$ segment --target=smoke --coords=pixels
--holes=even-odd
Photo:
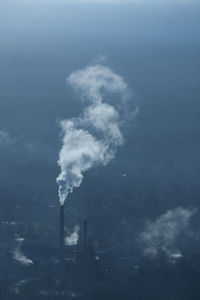
[[[79,238],[79,234],[80,228],[79,226],[75,226],[74,230],[69,236],[65,238],[65,244],[70,246],[77,245]]]
[[[179,207],[174,210],[169,210],[164,214],[154,221],[147,221],[145,227],[143,231],[138,238],[142,241],[144,248],[144,255],[154,258],[158,256],[159,254],[163,253],[170,259],[175,259],[182,256],[180,248],[179,250],[179,245],[180,237],[186,239],[192,235],[192,230],[190,224],[191,218],[197,210],[191,210]]]
[[[13,254],[13,258],[21,264],[25,266],[29,266],[29,265],[33,264],[33,261],[25,256],[22,252],[21,250],[21,246],[24,240],[25,239],[19,238],[17,240],[18,244]]]
[[[59,187],[59,195],[60,203],[63,205],[69,193],[72,193],[74,188],[80,186],[82,182],[84,172],[97,165],[105,165],[114,158],[117,147],[123,144],[124,140],[121,132],[122,120],[119,111],[115,108],[119,106],[119,101],[116,101],[116,93],[123,101],[128,93],[128,89],[127,85],[122,77],[116,74],[109,68],[102,65],[98,64],[93,66],[88,66],[84,69],[72,72],[67,79],[67,83],[71,85],[74,89],[80,93],[82,99],[87,105],[80,117],[68,120],[61,121],[61,125],[63,137],[63,144],[59,154],[58,166],[62,169],[57,179]],[[110,96],[115,96],[115,102],[113,106],[106,101]]]
[[[12,144],[15,140],[16,139],[12,138],[8,132],[3,130],[0,130],[0,145],[4,146]]]

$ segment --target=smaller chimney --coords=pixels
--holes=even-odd
[[[84,237],[83,235],[84,241],[84,248],[87,249],[88,240],[87,231],[87,220],[84,220],[84,225],[83,223],[84,231]]]

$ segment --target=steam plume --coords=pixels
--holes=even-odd
[[[74,188],[81,185],[83,178],[83,173],[96,165],[106,165],[110,160],[114,158],[117,146],[122,145],[124,141],[120,128],[121,124],[120,115],[116,108],[119,103],[112,105],[106,102],[105,95],[118,94],[122,99],[128,90],[127,85],[122,77],[116,74],[108,67],[100,65],[88,66],[84,69],[72,72],[67,79],[68,84],[80,93],[82,99],[87,105],[82,115],[78,118],[62,121],[61,125],[63,137],[63,144],[59,154],[58,166],[62,169],[57,179],[59,187],[59,199],[62,206],[69,193],[72,193]]]
[[[196,211],[197,210],[191,210],[180,207],[176,208],[177,209],[167,211],[165,214],[161,215],[158,219],[153,222],[151,221],[147,221],[146,225],[143,231],[140,235],[140,239],[143,243],[144,247],[144,255],[152,257],[155,257],[161,253],[164,253],[169,259],[173,259],[177,258],[181,256],[181,251],[179,248],[179,238],[184,235],[184,239],[188,238],[193,233],[190,226],[190,222],[191,218]]]
[[[79,238],[79,234],[80,228],[79,226],[75,226],[74,230],[70,235],[65,238],[65,244],[70,246],[77,245]]]
[[[20,263],[21,264],[25,266],[29,266],[29,265],[33,264],[33,261],[25,256],[22,252],[21,250],[21,246],[24,240],[25,239],[19,238],[17,240],[18,244],[13,254],[14,259]]]

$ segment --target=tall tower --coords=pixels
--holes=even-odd
[[[60,237],[59,238],[59,259],[61,264],[65,263],[64,262],[64,205],[60,205],[60,224],[59,233]]]

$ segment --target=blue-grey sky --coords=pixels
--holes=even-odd
[[[37,145],[41,144],[41,150],[51,153],[56,160],[56,153],[53,149],[58,147],[58,126],[57,119],[78,114],[80,110],[78,101],[72,100],[74,96],[67,86],[65,79],[72,71],[80,68],[92,62],[100,55],[104,55],[109,66],[124,77],[133,92],[133,101],[140,101],[140,106],[144,106],[144,115],[147,109],[151,108],[138,129],[139,130],[149,122],[148,127],[157,132],[158,118],[160,122],[159,127],[169,130],[175,126],[178,130],[189,125],[197,130],[197,123],[192,111],[192,105],[198,96],[199,78],[199,50],[200,44],[199,33],[200,25],[199,16],[200,6],[197,2],[181,1],[136,1],[122,2],[117,4],[111,3],[78,3],[67,1],[0,1],[0,20],[0,55],[1,125],[0,130],[16,142],[22,139],[27,149],[41,153]],[[176,118],[173,111],[171,105],[181,106]],[[162,117],[164,106],[166,111]],[[162,110],[158,116],[158,108]],[[166,123],[162,122],[166,117]],[[169,121],[173,117],[173,122]]]

